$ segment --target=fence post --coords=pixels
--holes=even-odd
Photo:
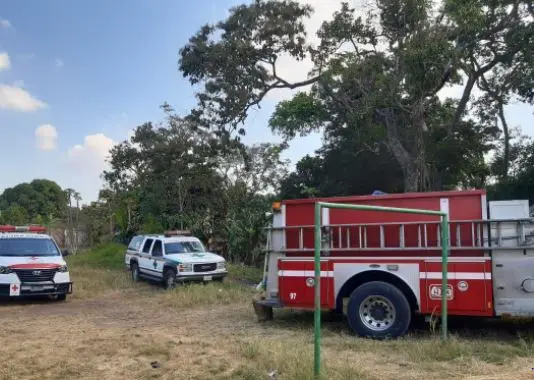
[[[320,277],[321,265],[320,261],[321,239],[321,216],[322,206],[318,201],[315,205],[315,226],[314,259],[315,281],[315,310],[314,321],[315,328],[314,351],[314,374],[317,379],[320,374],[320,346],[321,320]]]

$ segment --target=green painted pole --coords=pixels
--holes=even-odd
[[[449,234],[449,225],[448,216],[445,212],[442,217],[441,226],[442,254],[442,316],[441,337],[444,342],[447,338],[448,322],[447,320],[448,309],[448,277],[447,279],[448,271],[448,257],[450,237]]]
[[[315,228],[314,239],[315,237],[314,250],[315,290],[315,304],[314,325],[315,329],[314,348],[314,372],[315,378],[319,378],[320,374],[321,359],[320,350],[321,317],[320,270],[321,272],[320,263],[321,239],[321,212],[322,210],[321,203],[315,203]]]
[[[320,336],[321,322],[320,275],[321,227],[321,212],[323,207],[328,208],[390,212],[440,216],[441,220],[442,260],[442,321],[441,336],[442,340],[446,340],[448,329],[447,318],[448,310],[447,312],[448,300],[447,296],[448,280],[448,254],[450,246],[449,221],[447,213],[441,211],[375,206],[333,203],[323,202],[315,202],[315,228],[314,235],[315,239],[314,260],[315,284],[315,300],[314,329],[315,333],[314,346],[314,373],[316,378],[320,376]]]

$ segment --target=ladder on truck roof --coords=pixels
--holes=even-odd
[[[423,222],[400,222],[353,224],[331,224],[322,226],[322,250],[339,252],[348,251],[416,251],[441,250],[441,226],[439,221],[427,221]],[[500,220],[455,220],[449,222],[450,250],[456,250],[490,250],[494,249],[511,250],[534,248],[534,218],[530,219]],[[269,250],[288,253],[295,252],[314,252],[313,240],[314,226],[309,225],[298,226],[275,227],[269,228]],[[272,240],[277,234],[282,244],[273,244]]]

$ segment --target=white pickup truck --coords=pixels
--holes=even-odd
[[[207,252],[204,246],[198,238],[192,236],[186,231],[174,231],[159,235],[138,235],[133,237],[128,246],[125,256],[125,265],[130,270],[133,281],[138,281],[142,278],[155,281],[162,282],[165,288],[173,288],[177,282],[200,281],[204,282],[213,281],[221,281],[227,276],[226,263],[224,258],[213,253]]]
[[[72,293],[72,286],[67,265],[63,257],[68,255],[68,251],[61,252],[52,237],[46,234],[46,228],[41,226],[18,226],[0,225],[0,297],[39,296],[46,295],[63,302],[68,294]]]

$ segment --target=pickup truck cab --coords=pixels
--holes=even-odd
[[[60,301],[66,300],[68,294],[72,293],[72,285],[67,265],[63,257],[67,255],[68,251],[61,252],[53,238],[45,233],[47,228],[40,226],[18,226],[0,225],[0,296],[5,297],[38,296],[46,295]]]
[[[125,256],[125,266],[130,270],[133,281],[138,281],[142,278],[163,283],[165,288],[172,288],[178,283],[193,281],[207,282],[212,280],[221,281],[227,276],[226,263],[224,258],[213,253],[207,252],[201,241],[186,231],[171,231],[161,235],[138,235],[133,237],[128,246]]]

